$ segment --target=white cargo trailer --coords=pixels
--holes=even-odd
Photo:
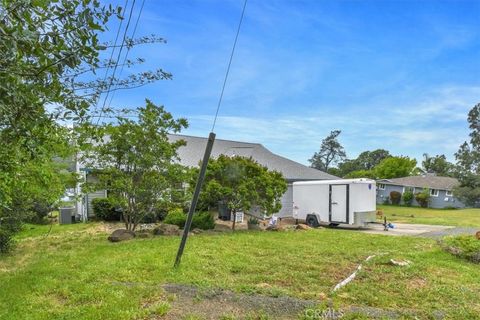
[[[352,225],[361,227],[376,221],[376,185],[374,180],[366,179],[347,179],[343,180],[328,180],[296,182],[293,183],[293,218],[303,220],[310,226],[317,226],[323,224],[337,225],[342,224]]]

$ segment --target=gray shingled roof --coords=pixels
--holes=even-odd
[[[446,190],[450,190],[455,186],[459,185],[459,181],[457,179],[449,177],[444,177],[432,175],[426,175],[420,176],[412,176],[399,178],[389,179],[382,179],[377,181],[385,184],[399,185],[404,186],[425,188]]]
[[[337,177],[321,171],[301,164],[273,153],[260,144],[232,141],[229,140],[215,139],[211,157],[216,158],[220,155],[234,156],[235,155],[247,157],[251,157],[259,163],[272,170],[276,170],[282,173],[286,179],[290,181],[307,180],[322,180],[339,179]],[[180,159],[180,163],[186,166],[193,167],[198,165],[204,154],[207,141],[207,138],[182,135],[169,135],[170,141],[176,141],[181,139],[186,142],[186,146],[180,147],[178,153]]]

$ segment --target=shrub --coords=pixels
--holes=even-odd
[[[0,254],[2,254],[6,253],[10,251],[13,245],[13,233],[10,231],[0,226]]]
[[[258,218],[254,217],[250,217],[248,220],[248,224],[254,225],[258,225],[259,223],[259,222]]]
[[[215,227],[215,222],[213,217],[211,213],[209,212],[198,212],[200,213],[196,213],[193,217],[192,224],[192,229],[197,228],[205,230],[212,229]]]
[[[415,194],[415,199],[420,206],[425,208],[428,207],[429,202],[430,198],[430,194],[428,189],[426,189],[421,192]]]
[[[412,191],[406,191],[403,195],[403,201],[405,205],[410,206],[411,206],[414,198],[414,195]]]
[[[54,205],[48,203],[44,201],[39,200],[34,202],[32,208],[32,214],[28,220],[28,222],[40,224],[45,222],[45,218],[50,212],[54,210]]]
[[[401,200],[401,196],[402,196],[400,192],[395,191],[391,191],[390,194],[390,199],[392,204],[395,205],[399,205]]]
[[[92,200],[93,211],[98,219],[106,221],[119,221],[121,218],[121,212],[117,210],[115,205],[110,198],[97,198]]]
[[[0,214],[0,254],[6,253],[10,251],[14,245],[14,234],[20,231],[22,226],[21,220],[17,217],[8,216]]]
[[[207,230],[208,229],[214,229],[215,223],[213,216],[208,212],[198,212],[200,213],[195,213],[192,220],[192,224],[191,229],[196,228]],[[184,228],[186,221],[187,216],[182,209],[174,209],[168,213],[164,220],[164,223],[169,224],[173,224],[179,226],[180,228]]]
[[[469,260],[476,263],[480,263],[480,240],[476,239],[475,236],[469,235],[462,235],[458,236],[453,236],[445,237],[440,243],[443,249],[448,252],[459,257]]]
[[[186,220],[186,215],[183,211],[182,209],[174,209],[168,213],[164,220],[164,223],[176,225],[182,228],[184,227]]]

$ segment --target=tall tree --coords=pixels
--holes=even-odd
[[[137,87],[161,79],[170,79],[171,75],[161,69],[132,74],[122,79],[117,76],[108,76],[102,72],[117,65],[122,68],[143,62],[143,59],[125,59],[121,61],[117,58],[103,59],[101,53],[124,47],[128,50],[133,46],[145,43],[166,42],[162,39],[154,36],[135,39],[123,37],[118,44],[99,42],[99,34],[106,30],[109,20],[116,17],[122,21],[127,19],[125,8],[103,5],[97,0],[71,0],[67,1],[55,0],[44,1],[30,0],[0,0],[0,142],[0,215],[12,215],[14,211],[21,211],[14,208],[18,185],[35,186],[40,175],[46,186],[55,182],[50,170],[38,171],[34,174],[26,168],[55,168],[54,158],[60,156],[58,148],[50,146],[63,144],[69,147],[71,136],[59,123],[84,121],[108,108],[109,103],[100,104],[100,98],[107,98],[101,95],[110,91]],[[41,190],[33,188],[29,191]],[[95,105],[100,107],[92,110]]]
[[[232,157],[222,155],[217,159],[210,160],[207,169],[205,184],[204,190],[201,195],[203,202],[217,203],[223,201],[235,217],[236,212],[249,210],[254,206],[258,206],[268,214],[272,214],[279,211],[281,207],[280,199],[287,189],[287,185],[286,181],[280,172],[269,170],[252,159],[238,156]],[[235,229],[235,225],[236,219],[234,218],[232,228]]]
[[[391,157],[390,153],[387,150],[381,149],[370,151],[365,151],[360,154],[356,159],[347,159],[339,163],[338,164],[338,168],[332,168],[328,171],[332,174],[342,177],[352,178],[355,177],[374,177],[373,168],[386,158]]]
[[[0,184],[0,205],[8,205],[9,187],[8,183],[27,162],[33,159],[49,159],[49,140],[66,139],[65,135],[58,135],[60,121],[83,121],[93,113],[91,107],[98,104],[102,93],[112,90],[117,90],[139,86],[158,79],[171,78],[170,74],[159,70],[134,74],[122,80],[117,77],[96,76],[99,72],[118,64],[123,64],[127,67],[137,62],[128,60],[123,63],[114,59],[101,60],[101,52],[114,49],[115,44],[102,43],[98,40],[99,34],[105,30],[110,17],[126,18],[124,8],[101,5],[98,0],[43,1],[27,0],[0,0],[0,104],[0,132],[2,144],[0,144],[0,166],[4,174],[9,176]],[[125,37],[120,46],[130,47],[141,43],[164,42],[164,40],[156,37],[132,39]]]
[[[389,151],[382,149],[375,149],[377,150],[363,152],[359,155],[355,161],[359,167],[360,168],[356,170],[371,170],[376,166],[383,160],[391,156],[389,152]]]
[[[468,120],[470,131],[470,142],[465,141],[455,154],[457,162],[456,171],[456,175],[460,181],[461,185],[454,189],[454,195],[468,205],[474,205],[480,201],[480,102],[471,109],[468,115]]]
[[[422,163],[423,170],[428,173],[434,173],[439,176],[451,176],[453,173],[454,165],[446,160],[446,156],[442,154],[443,155],[430,156],[426,153],[423,154],[424,159]]]
[[[411,175],[416,165],[417,161],[408,157],[399,156],[401,157],[390,157],[383,160],[374,168],[375,176],[379,179],[385,179],[405,177]]]
[[[322,141],[319,151],[314,153],[313,157],[308,161],[311,163],[311,167],[324,171],[328,171],[331,166],[338,163],[346,158],[346,154],[344,149],[338,140],[338,137],[342,131],[338,130],[334,130],[324,139]]]
[[[98,127],[86,125],[82,128],[86,134],[85,138],[89,139],[89,134],[94,132],[93,138],[101,137],[98,142],[84,144],[83,162],[90,168],[95,170],[98,181],[88,182],[84,185],[86,191],[106,189],[114,203],[122,209],[122,214],[126,229],[134,231],[143,217],[151,214],[161,206],[172,200],[172,192],[187,179],[188,170],[177,163],[177,149],[186,143],[182,140],[169,142],[167,134],[179,132],[188,125],[185,119],[176,119],[162,107],[158,106],[147,100],[145,107],[139,108],[139,115],[138,120],[133,120],[124,116],[116,116],[118,124],[105,124]]]

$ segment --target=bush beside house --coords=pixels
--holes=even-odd
[[[121,218],[121,212],[117,210],[115,205],[110,198],[97,198],[92,200],[92,205],[94,213],[97,218],[98,219],[106,221],[119,221]]]
[[[402,195],[401,193],[396,191],[392,191],[391,193],[390,191],[390,200],[393,205],[399,205],[401,200]]]
[[[403,201],[406,206],[411,206],[413,202],[414,196],[413,192],[409,190],[407,190],[403,195]]]
[[[212,229],[215,227],[215,222],[213,217],[210,212],[199,212],[195,213],[193,217],[191,229],[197,228],[205,230]],[[186,221],[187,216],[182,209],[175,209],[168,213],[163,223],[176,225],[181,228],[184,228]]]
[[[415,194],[415,199],[420,206],[424,208],[428,207],[429,202],[430,198],[430,191],[427,189],[422,190],[424,191]]]

